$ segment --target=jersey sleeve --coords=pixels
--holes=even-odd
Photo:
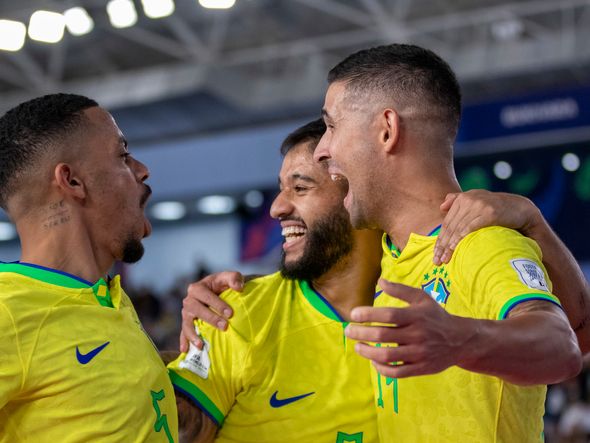
[[[4,305],[0,303],[0,409],[2,409],[10,400],[16,396],[23,382],[24,373],[22,364],[21,351],[17,338],[17,334],[14,321],[9,311]]]
[[[248,313],[240,300],[241,294],[230,290],[220,296],[234,308],[234,316],[230,319],[227,331],[221,331],[200,320],[197,321],[197,332],[206,344],[201,352],[192,346],[188,353],[184,353],[168,365],[171,379],[175,389],[186,396],[218,425],[222,426],[224,419],[234,403],[236,397],[242,389],[244,369],[248,363],[252,339],[252,333]]]
[[[520,303],[533,300],[543,300],[560,306],[559,300],[551,292],[551,283],[542,262],[541,250],[534,241],[511,229],[495,227],[481,229],[469,235],[457,246],[458,263],[462,278],[474,317],[499,320],[507,318],[511,310]]]

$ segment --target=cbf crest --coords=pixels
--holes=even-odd
[[[451,282],[447,272],[444,267],[436,267],[429,273],[424,274],[424,279],[425,283],[421,285],[421,288],[435,300],[439,304],[444,307],[445,306],[450,295]]]

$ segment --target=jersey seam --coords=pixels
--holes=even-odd
[[[0,304],[6,312],[12,324],[14,332],[17,350],[19,361],[21,368],[21,378],[20,391],[24,388],[26,376],[29,373],[25,369],[23,354],[21,349],[20,340],[18,332],[14,318],[8,308],[4,302],[0,302]]]
[[[505,386],[505,382],[501,379],[499,379],[500,387],[499,397],[497,405],[495,424],[493,442],[497,442],[498,437],[497,433],[498,433],[500,417],[500,413],[504,395]]]

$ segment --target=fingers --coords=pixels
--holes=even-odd
[[[379,326],[369,326],[349,324],[345,331],[345,335],[350,339],[361,342],[384,343],[388,343],[405,344],[413,341],[413,336],[409,328],[396,326],[397,327]]]
[[[208,305],[203,303],[199,300],[187,295],[183,301],[182,317],[183,327],[192,328],[194,320],[199,319],[223,331],[227,328],[228,323],[226,319],[215,312],[211,308],[215,306],[219,308],[220,302],[227,306],[224,302],[221,302],[217,296],[213,295],[211,300],[206,298]]]
[[[408,304],[412,304],[423,300],[425,294],[422,290],[401,284],[397,283],[393,283],[381,277],[378,282],[378,283],[385,293],[392,297],[402,300],[408,303]]]
[[[440,206],[440,210],[443,212],[447,212],[451,207],[456,198],[461,194],[459,193],[451,193],[447,194],[444,201],[443,202]]]
[[[412,311],[406,308],[376,307],[370,307],[365,306],[354,308],[351,314],[351,318],[354,322],[361,323],[379,323],[389,325],[404,326],[408,324],[412,321],[413,315]],[[370,326],[366,326],[350,324],[347,330],[355,331],[359,328],[370,328]],[[361,340],[374,341],[369,338],[359,338],[350,336],[350,338]]]
[[[219,290],[219,286],[215,286],[215,289],[211,289],[210,282],[201,281],[188,286],[187,295],[183,301],[183,309],[188,309],[198,316],[196,317],[204,320],[208,323],[214,325],[223,318],[228,319],[234,314],[231,307],[218,296],[226,289]]]
[[[219,294],[225,290],[230,288],[239,292],[243,290],[244,283],[244,279],[242,274],[238,272],[232,271],[225,271],[210,275],[208,281],[210,290],[216,294]]]
[[[196,333],[194,326],[194,320],[190,317],[185,317],[183,312],[182,323],[180,341],[180,348],[181,352],[188,352],[188,342],[192,343],[195,346],[199,349],[202,349],[203,343]]]

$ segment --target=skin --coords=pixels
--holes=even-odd
[[[428,106],[418,104],[397,108],[394,102],[384,104],[382,96],[377,97],[368,92],[363,96],[347,94],[347,83],[335,82],[328,87],[323,112],[327,129],[314,154],[316,161],[329,160],[331,173],[344,175],[349,180],[350,189],[344,201],[354,227],[367,226],[382,228],[400,249],[404,248],[411,232],[424,235],[443,222],[444,214],[439,208],[447,194],[460,191],[453,171],[452,152],[453,133],[438,119],[428,120]],[[396,343],[400,346],[378,348],[362,343],[355,345],[359,354],[372,360],[379,372],[390,377],[404,377],[437,373],[453,365],[475,372],[498,376],[510,382],[523,385],[553,383],[574,376],[581,368],[581,357],[577,341],[562,310],[546,302],[533,301],[523,303],[511,311],[508,319],[500,321],[466,319],[448,314],[437,303],[431,303],[419,289],[382,282],[385,294],[410,303],[406,308],[357,308],[350,313],[353,320],[360,323],[382,322],[390,326],[348,325],[346,335],[352,339],[369,342]],[[529,363],[543,360],[544,364],[531,372]],[[404,364],[393,367],[383,363],[402,360]]]
[[[58,269],[94,282],[105,276],[115,261],[124,258],[126,245],[130,242],[138,243],[152,231],[144,212],[145,204],[151,192],[145,181],[149,176],[148,168],[129,154],[126,141],[110,114],[101,108],[93,107],[84,111],[83,128],[65,142],[56,159],[47,159],[45,163],[47,172],[38,174],[38,181],[9,200],[8,211],[15,223],[20,237],[22,249],[21,261]],[[19,210],[24,199],[34,200],[36,204],[25,211]],[[76,147],[75,152],[70,146]]]
[[[590,351],[590,287],[583,273],[574,257],[553,231],[536,206],[527,198],[513,194],[497,193],[481,190],[473,190],[461,194],[453,193],[448,195],[441,206],[441,210],[447,213],[435,247],[434,264],[448,263],[457,244],[467,233],[487,226],[500,225],[516,229],[537,242],[543,251],[543,262],[551,277],[554,292],[559,298],[569,319],[570,325],[576,334],[581,351],[585,354]]]
[[[325,165],[313,161],[312,147],[307,142],[293,147],[285,156],[279,176],[280,190],[271,207],[271,216],[280,221],[282,227],[297,226],[305,230],[312,229],[315,223],[337,211],[345,211],[342,205],[345,183],[332,181]],[[349,320],[354,307],[371,304],[374,296],[374,284],[380,272],[380,247],[381,236],[379,232],[363,230],[353,230],[353,244],[352,251],[336,263],[329,271],[312,281],[313,287],[321,293],[344,319]],[[194,442],[211,442],[213,437],[208,428],[199,429],[195,424],[202,422],[206,427],[214,423],[200,411],[196,412],[201,418],[188,420],[182,414],[194,415],[197,408],[193,407],[185,412],[179,408],[179,422],[191,423]],[[230,287],[241,290],[243,282],[239,273],[222,273],[204,279],[215,290]],[[302,258],[308,237],[304,235],[293,241],[284,243],[285,263],[294,263]],[[186,298],[183,309],[183,335],[195,342],[193,321],[196,317]],[[216,306],[222,313],[227,305],[213,295],[210,301],[210,306]],[[198,283],[190,286],[194,291],[201,287]],[[180,405],[184,408],[188,405]]]

